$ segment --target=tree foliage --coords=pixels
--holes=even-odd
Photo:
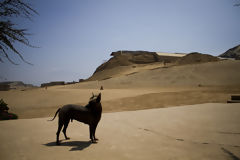
[[[25,37],[30,34],[28,32],[27,34],[27,29],[19,28],[16,26],[18,25],[13,22],[13,18],[25,18],[31,21],[31,17],[35,14],[38,14],[36,10],[32,9],[32,7],[28,4],[24,2],[22,1],[24,0],[2,0],[4,1],[0,1],[0,62],[4,62],[4,58],[5,58],[13,64],[17,65],[9,56],[10,52],[11,53],[18,55],[23,62],[30,64],[30,63],[26,61],[20,52],[16,49],[15,44],[17,42],[30,47],[35,47],[30,44],[28,39]]]
[[[240,5],[240,0],[237,0],[237,3],[234,4],[234,6],[239,7]]]

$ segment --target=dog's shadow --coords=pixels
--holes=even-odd
[[[50,142],[43,145],[50,147],[55,146],[68,146],[73,147],[68,151],[74,151],[83,150],[91,145],[93,143],[90,141],[64,141],[63,143],[62,141],[60,145],[55,144],[57,143],[55,142]]]

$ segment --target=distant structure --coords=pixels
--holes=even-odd
[[[100,90],[103,90],[103,86],[102,87],[101,85]]]
[[[36,88],[36,86],[34,86],[31,84],[26,84],[21,81],[7,81],[3,82],[0,82],[0,89],[1,91],[5,91],[13,89],[23,89],[32,88]]]
[[[71,82],[66,82],[66,85],[70,84],[74,84],[78,82],[73,81]]]
[[[86,80],[82,79],[79,79],[79,82],[84,82]]]
[[[63,81],[56,81],[48,83],[43,83],[42,82],[41,87],[45,87],[59,85],[65,85],[65,82]]]
[[[170,53],[160,52],[156,52],[159,56],[163,56],[172,57],[182,57],[186,55],[185,53]]]
[[[6,91],[10,90],[10,85],[8,84],[1,83],[0,86],[0,91]]]

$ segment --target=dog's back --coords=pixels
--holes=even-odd
[[[86,107],[78,105],[74,105],[70,104],[71,105],[67,105],[63,106],[59,112],[59,120],[63,122],[68,121],[74,119],[81,122],[88,124],[94,123],[95,119],[96,118],[91,110]]]

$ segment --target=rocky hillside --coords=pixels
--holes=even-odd
[[[240,60],[240,45],[236,46],[228,50],[224,53],[220,55],[219,56],[219,57],[226,58],[233,58],[237,60]]]
[[[220,59],[216,57],[206,54],[202,54],[197,52],[192,52],[194,53],[190,53],[185,56],[181,58],[177,61],[177,64],[181,65],[190,64],[202,63],[211,62],[219,61]]]
[[[102,64],[97,68],[92,76],[87,79],[88,80],[92,81],[93,80],[105,80],[110,78],[117,77],[123,75],[129,75],[137,73],[142,71],[156,68],[173,66],[178,65],[182,65],[193,64],[211,62],[219,61],[220,59],[218,57],[210,56],[212,55],[203,54],[196,52],[190,53],[185,56],[179,57],[180,56],[160,55],[155,52],[139,51],[118,51],[116,52],[112,52],[111,54],[112,58],[111,58],[106,62]]]
[[[171,62],[175,62],[178,58],[179,57],[160,56],[155,52],[141,51],[118,51],[116,52],[112,52],[111,54],[112,58],[111,58],[106,62],[99,66],[94,73],[108,69],[111,69],[120,66],[129,66],[133,64],[148,64],[157,62],[161,62],[165,61],[169,63]]]

